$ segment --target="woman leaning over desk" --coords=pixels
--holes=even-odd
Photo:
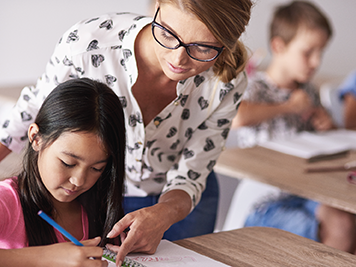
[[[243,69],[246,62],[246,49],[238,40],[250,18],[251,0],[157,0],[154,19],[127,13],[113,13],[81,21],[68,30],[59,41],[42,77],[38,80],[35,87],[25,87],[16,106],[1,127],[0,138],[2,144],[0,148],[0,159],[4,158],[11,150],[20,152],[26,139],[26,130],[34,118],[44,99],[56,85],[74,77],[87,77],[106,82],[120,98],[125,112],[127,135],[126,162],[126,186],[124,206],[127,215],[114,226],[109,236],[114,237],[123,233],[124,229],[131,227],[121,248],[111,248],[118,251],[120,260],[130,251],[153,253],[164,233],[166,238],[173,240],[206,233],[213,231],[216,213],[218,192],[217,182],[212,169],[224,145],[230,126],[247,83]]]

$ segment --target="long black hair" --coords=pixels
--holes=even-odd
[[[123,110],[118,97],[107,85],[87,78],[69,80],[59,85],[48,95],[38,113],[35,120],[39,130],[34,139],[38,136],[42,142],[41,150],[45,148],[54,142],[63,132],[88,132],[97,134],[101,140],[109,156],[107,164],[105,169],[96,183],[93,187],[77,198],[87,212],[89,221],[89,237],[102,236],[102,244],[106,242],[105,238],[112,227],[124,214],[122,205],[125,169],[125,130]],[[53,205],[50,194],[42,182],[38,168],[38,154],[29,142],[23,159],[23,170],[18,177],[18,185],[19,195],[23,211],[27,237],[29,246],[46,245],[58,242],[53,228],[38,216],[37,212],[41,210],[53,217],[57,214]]]

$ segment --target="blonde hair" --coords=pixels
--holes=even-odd
[[[251,0],[157,0],[159,4],[164,3],[171,3],[176,5],[182,9],[193,14],[206,25],[209,30],[214,36],[225,48],[214,64],[213,69],[216,76],[218,76],[221,81],[227,83],[237,76],[245,67],[247,60],[247,51],[244,45],[239,40],[239,38],[244,31],[250,19],[251,10],[252,4]]]

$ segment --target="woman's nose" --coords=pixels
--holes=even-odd
[[[184,47],[180,47],[172,51],[174,57],[173,59],[173,63],[175,66],[179,66],[185,64],[190,58],[188,54],[187,53],[186,49]]]

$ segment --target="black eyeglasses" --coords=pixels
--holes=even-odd
[[[186,49],[187,54],[192,58],[196,60],[204,62],[208,62],[213,60],[217,58],[220,54],[223,51],[224,47],[217,47],[208,45],[192,43],[188,44],[183,43],[176,35],[166,28],[155,21],[160,8],[158,8],[155,14],[152,24],[152,33],[155,40],[163,47],[170,49],[176,49],[182,46]]]

